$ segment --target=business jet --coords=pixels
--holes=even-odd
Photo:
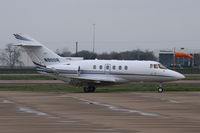
[[[61,57],[55,53],[39,42],[29,36],[19,33],[21,34],[14,34],[15,38],[20,41],[20,42],[15,45],[23,47],[32,60],[32,61],[36,66],[36,70],[41,73],[46,74],[55,78],[60,79],[70,84],[81,86],[83,87],[84,92],[95,92],[96,86],[107,85],[120,84],[134,82],[155,82],[161,84],[157,89],[158,92],[163,92],[162,83],[170,81],[179,80],[185,78],[183,74],[168,69],[158,62],[154,61],[149,61],[127,60],[97,60],[99,59],[91,60],[84,60],[83,58],[69,57]]]

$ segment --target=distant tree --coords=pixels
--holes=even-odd
[[[24,64],[21,60],[20,62],[20,58],[22,50],[20,47],[15,46],[14,47],[12,43],[10,43],[6,45],[5,51],[1,53],[1,55],[0,59],[2,62],[2,63],[7,65],[11,68],[15,67],[16,65],[23,66]]]
[[[121,59],[121,54],[117,52],[111,52],[110,54],[110,58],[113,59],[119,59],[117,60]]]
[[[99,59],[111,59],[110,54],[109,54],[105,52],[101,54],[98,54],[97,57]]]
[[[63,57],[69,57],[73,54],[66,48],[64,48],[61,53],[59,49],[56,50],[56,52],[57,54]]]
[[[135,50],[131,51],[127,51],[123,52],[120,53],[121,57],[120,59],[127,60],[157,60],[157,59],[153,53],[151,50],[151,52],[149,51],[144,51],[146,52],[139,50]]]
[[[85,59],[93,59],[97,58],[97,54],[89,51],[83,50],[77,53],[77,55],[80,57],[83,57]],[[76,57],[76,54],[73,54],[71,55],[74,57]]]
[[[63,52],[60,53],[60,50],[56,50],[56,54],[57,52],[60,56],[67,57],[71,57],[69,56],[76,57],[78,54],[78,57],[83,57],[85,59],[95,59],[95,58],[99,59],[103,59],[107,60],[111,59],[122,60],[157,60],[157,59],[153,53],[152,51],[142,51],[138,49],[138,50],[127,51],[123,52],[116,52],[106,53],[106,52],[99,54],[84,50],[78,52],[76,56],[76,53],[73,53],[73,54],[69,51],[67,50],[69,49],[64,49]]]
[[[58,55],[61,55],[63,53],[59,50],[61,49],[56,49],[55,53]]]

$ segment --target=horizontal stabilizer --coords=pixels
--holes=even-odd
[[[14,35],[16,39],[20,41],[21,42],[15,45],[18,46],[24,46],[27,47],[25,46],[33,47],[38,46],[42,46],[42,44],[37,41],[29,36],[27,35],[25,35],[21,33],[17,34],[12,34]]]
[[[13,44],[16,46],[31,47],[41,47],[43,45],[39,44],[27,44],[23,43],[19,43],[17,44]]]

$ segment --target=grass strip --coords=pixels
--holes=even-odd
[[[3,85],[1,86],[0,87],[0,91],[24,91],[43,92],[83,92],[83,88],[81,87],[76,87],[68,85],[7,85]],[[157,92],[157,89],[158,85],[150,84],[152,85],[146,85],[148,84],[142,85],[134,85],[127,84],[123,85],[116,85],[110,86],[98,87],[96,91],[97,93],[106,92]],[[195,91],[200,91],[200,86],[195,84],[193,85],[175,85],[169,84],[167,85],[163,85],[164,91],[182,91],[186,92]]]
[[[53,78],[48,76],[40,75],[42,76],[14,76],[16,77],[12,76],[4,76],[0,77],[0,80],[53,80]]]
[[[35,69],[0,69],[0,74],[33,74],[38,73]]]

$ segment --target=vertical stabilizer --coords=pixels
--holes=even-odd
[[[47,48],[47,47],[30,37],[26,35],[19,33],[21,34],[14,34],[15,38],[21,42],[16,46],[20,46],[23,47],[32,60],[33,63],[39,67],[47,67],[45,66],[56,64],[64,61],[64,59],[65,58],[61,57],[51,50]]]

